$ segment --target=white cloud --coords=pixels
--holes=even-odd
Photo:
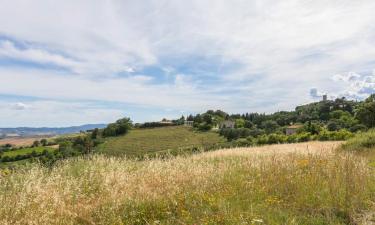
[[[318,87],[312,95],[319,96],[319,90],[336,95],[346,95],[362,97],[373,89],[372,76],[358,78],[354,73],[350,77],[337,75],[332,83],[332,75],[356,71],[359,75],[374,70],[375,41],[375,0],[335,0],[331,1],[289,0],[282,1],[270,0],[257,0],[253,1],[239,0],[230,1],[222,0],[165,1],[155,0],[131,1],[109,0],[58,1],[42,0],[33,1],[21,0],[4,0],[0,9],[0,34],[21,42],[26,47],[20,48],[12,40],[0,41],[0,56],[67,68],[73,72],[62,75],[56,71],[31,70],[27,68],[0,68],[1,94],[22,95],[54,99],[114,101],[182,110],[203,110],[209,108],[222,108],[229,111],[259,111],[266,112],[289,109],[312,100],[309,91],[311,87]],[[214,82],[204,79],[202,73],[186,73],[173,66],[185,63],[186,58],[198,58],[197,65],[206,59],[212,59]],[[150,65],[163,68],[169,82],[162,82],[152,74],[139,74],[143,67]],[[126,77],[116,76],[122,72],[128,73]],[[226,70],[225,66],[233,66]]]
[[[21,102],[19,102],[17,103],[11,104],[11,109],[16,110],[23,110],[30,109],[31,107],[31,106]]]
[[[116,109],[109,109],[102,106],[99,106],[83,102],[67,102],[44,100],[34,100],[26,104],[24,103],[17,103],[12,105],[12,107],[6,107],[8,103],[0,100],[0,123],[2,127],[21,126],[62,126],[81,125],[81,124],[109,122],[113,121],[124,116],[123,111]]]
[[[325,94],[321,92],[316,88],[311,88],[310,91],[310,96],[314,98],[315,99],[320,98]]]
[[[342,74],[338,74],[332,77],[332,80],[342,87],[342,91],[341,89],[340,92],[335,93],[336,98],[337,97],[348,97],[354,99],[363,99],[367,97],[371,94],[375,94],[375,73],[373,73],[369,75],[362,75],[357,73],[351,72],[348,73]]]
[[[44,50],[40,49],[31,48],[25,49],[20,49],[16,48],[14,44],[8,40],[0,41],[0,59],[5,57],[10,58],[35,62],[43,64],[52,64],[58,66],[64,67],[68,67],[68,68],[77,66],[77,63],[73,60],[69,59],[57,54],[50,53]]]

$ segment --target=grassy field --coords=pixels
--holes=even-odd
[[[271,225],[288,224],[364,224],[371,219],[367,213],[375,199],[375,176],[366,159],[351,153],[334,151],[341,144],[337,142],[313,142],[295,144],[221,150],[187,156],[164,159],[154,159],[139,161],[101,156],[94,156],[90,158],[71,159],[62,162],[51,170],[37,165],[27,170],[23,170],[1,177],[0,183],[0,224],[267,224]]]
[[[374,129],[364,133],[360,133],[356,135],[356,137],[346,142],[341,148],[342,151],[346,151],[351,152],[366,158],[369,160],[369,165],[374,168],[375,168],[375,129]]]
[[[108,138],[105,143],[98,148],[98,151],[107,155],[113,155],[117,156],[121,155],[134,156],[144,155],[146,153],[152,153],[170,150],[175,150],[181,148],[208,146],[225,142],[226,140],[218,135],[217,133],[211,132],[198,132],[186,127],[181,126],[170,127],[147,129],[138,129],[132,130],[127,135],[113,138]]]
[[[51,138],[48,136],[39,136],[35,137],[22,137],[6,138],[0,139],[0,145],[11,144],[18,147],[25,146],[31,146],[35,140],[40,140],[44,138],[49,139],[47,138]]]
[[[2,156],[4,157],[5,156],[13,157],[19,155],[25,155],[33,152],[34,150],[36,153],[40,153],[46,150],[51,152],[55,150],[54,148],[48,147],[35,147],[31,148],[25,148],[11,151],[5,152],[4,152]]]

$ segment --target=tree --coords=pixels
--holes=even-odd
[[[330,120],[327,124],[327,129],[330,131],[336,131],[341,129],[341,126],[339,122],[336,121],[338,120]]]
[[[37,140],[35,140],[32,145],[32,147],[36,147],[40,146],[40,142]]]
[[[100,129],[96,128],[92,131],[91,136],[92,139],[97,139],[97,138],[99,134],[99,130]]]
[[[194,119],[193,115],[190,114],[187,118],[187,121],[194,121]]]
[[[132,125],[132,120],[131,122],[130,118],[125,117],[127,118],[123,118],[116,121],[117,126],[116,135],[121,135],[125,134],[131,129]]]
[[[345,116],[348,117],[352,116],[351,115],[350,113],[342,110],[336,110],[331,112],[330,111],[329,115],[331,119],[339,119]]]
[[[356,118],[364,125],[370,128],[375,127],[375,93],[365,100],[365,102],[360,105],[356,113]]]
[[[251,121],[247,120],[246,120],[244,124],[244,127],[247,128],[253,128],[254,126],[254,125]]]
[[[48,142],[47,139],[41,139],[40,144],[41,142],[42,146],[47,146]]]
[[[125,134],[132,128],[132,121],[129,119],[131,118],[124,118],[117,120],[116,123],[112,123],[107,126],[103,131],[103,135],[104,137],[117,136]]]
[[[64,141],[64,142],[59,143],[59,151],[62,152],[67,152],[72,150],[72,143],[68,141]]]
[[[94,146],[92,141],[91,138],[87,137],[85,137],[84,140],[84,153],[87,154],[92,152],[92,150],[93,146]]]
[[[310,133],[313,134],[319,134],[322,129],[321,125],[315,122],[312,122],[310,121],[305,124],[304,129],[305,131]]]
[[[236,119],[235,122],[235,127],[238,128],[243,128],[245,125],[245,120],[241,118],[242,119]]]
[[[268,133],[272,133],[277,132],[275,131],[279,128],[279,124],[278,126],[277,122],[270,120],[266,120],[268,121],[264,121],[261,126],[262,126],[262,127],[266,132],[266,133],[270,134]]]

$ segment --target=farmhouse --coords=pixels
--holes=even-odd
[[[302,127],[302,125],[292,125],[290,126],[285,129],[285,131],[286,135],[290,135],[295,134],[300,127]]]
[[[163,120],[159,122],[160,124],[167,125],[173,125],[173,121],[169,120],[168,120],[164,118],[165,119],[161,119]]]
[[[194,122],[195,121],[184,121],[184,125],[187,126],[192,127]]]
[[[230,120],[226,120],[224,121],[219,124],[219,127],[220,129],[225,128],[234,128],[235,126],[235,122]]]

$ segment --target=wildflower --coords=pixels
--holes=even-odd
[[[299,167],[304,168],[308,166],[309,164],[309,160],[307,159],[303,159],[301,160],[300,160],[297,162]]]
[[[264,222],[263,219],[259,219],[255,218],[257,219],[252,219],[252,221],[250,222],[255,223],[263,223]]]

